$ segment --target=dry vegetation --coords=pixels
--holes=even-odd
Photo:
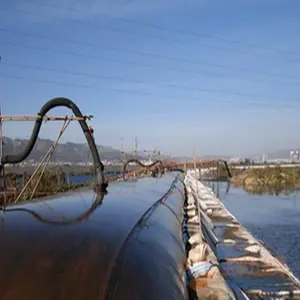
[[[33,192],[35,193],[32,198],[48,196],[85,186],[87,186],[91,183],[81,184],[69,184],[67,181],[66,174],[59,170],[55,171],[57,172],[45,172],[39,180],[39,173],[31,180],[26,189],[23,195],[20,200],[21,201],[30,199]],[[26,173],[20,174],[10,173],[5,175],[6,189],[6,193],[1,193],[0,198],[0,204],[3,204],[3,202],[9,203],[15,200],[23,188],[28,182],[31,176],[31,175]]]
[[[288,193],[296,190],[300,190],[300,167],[284,168],[279,166],[274,168],[254,169],[249,169],[240,174],[234,176],[231,180],[231,184],[236,187],[243,187],[247,192],[259,194],[265,193],[272,194]]]
[[[62,168],[53,169],[44,173],[39,180],[40,175],[38,174],[31,180],[22,196],[18,202],[31,199],[53,195],[83,187],[92,186],[94,177],[92,176],[90,182],[78,183],[68,182],[68,177],[73,176],[92,175],[92,172],[81,172],[77,170],[69,171],[66,173]],[[21,174],[11,172],[5,175],[6,187],[5,197],[4,192],[0,192],[0,205],[14,202],[25,185],[27,184],[31,177],[31,173],[27,173],[25,172]],[[149,173],[157,168],[157,166],[150,168],[139,167],[132,170],[132,167],[126,175],[126,178],[131,178],[145,176],[149,176]],[[105,177],[108,182],[123,180],[123,174],[117,177],[108,175]],[[172,165],[165,163],[164,167],[166,168]]]

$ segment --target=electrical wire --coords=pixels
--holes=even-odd
[[[132,94],[145,96],[149,96],[157,98],[157,97],[174,100],[173,99],[195,101],[193,102],[198,103],[203,99],[200,97],[190,97],[186,96],[182,97],[175,95],[156,94],[151,92],[145,91],[145,92],[134,90],[115,88],[101,87],[93,85],[81,84],[74,84],[69,82],[50,80],[34,78],[30,78],[26,76],[12,75],[0,75],[0,78],[8,79],[12,79],[31,82],[38,83],[42,83],[60,85],[65,87],[67,86],[75,88],[79,88],[90,89],[101,91],[115,92],[125,94]],[[287,108],[294,109],[298,106],[291,104],[298,104],[300,100],[294,99],[295,103],[291,103],[288,99],[281,99],[285,102],[283,104],[279,104],[263,102],[253,102],[245,101],[238,103],[236,101],[221,99],[214,99],[214,104],[220,103],[233,104],[242,104],[258,106],[261,108],[263,107],[270,108]],[[241,93],[240,96],[244,96]]]
[[[139,32],[129,29],[112,27],[106,24],[101,24],[93,22],[63,18],[56,16],[41,13],[40,10],[38,13],[33,11],[23,10],[25,9],[6,7],[1,8],[7,11],[23,14],[31,15],[54,20],[68,22],[72,24],[77,24],[100,28],[103,30],[125,34],[129,34],[144,37],[166,41],[182,44],[183,42],[182,40],[178,39],[146,33]],[[235,53],[248,53],[244,50],[239,50],[216,45],[211,45],[203,43],[203,39],[197,41],[192,43],[188,41],[184,41],[185,43],[190,44],[199,45],[199,47],[217,50],[218,51],[227,51]],[[291,52],[282,50],[278,50],[274,51],[286,54],[291,54]],[[40,5],[44,6],[48,6],[47,3],[41,3]],[[253,47],[253,44],[250,48],[256,48],[260,49],[260,47]],[[300,61],[295,58],[293,58],[292,61]],[[299,53],[292,53],[296,55],[299,55]],[[53,4],[52,7],[56,7]],[[208,38],[210,36],[205,36]]]
[[[99,45],[103,49],[119,53],[125,53],[160,59],[168,61],[172,61],[191,64],[196,65],[207,66],[221,68],[228,70],[232,70],[245,72],[253,74],[264,75],[272,77],[281,77],[291,79],[299,79],[299,76],[295,76],[288,74],[279,73],[275,73],[267,71],[260,71],[254,70],[247,68],[236,68],[229,65],[224,64],[210,63],[206,61],[201,61],[182,58],[174,56],[158,54],[159,53],[152,53],[127,49],[112,46],[101,43],[101,45],[92,43],[82,42],[76,40],[64,38],[58,38],[49,36],[42,34],[33,33],[22,31],[0,28],[0,31],[12,34],[15,34],[23,36],[28,36],[45,39],[52,41],[56,41],[62,43],[68,43],[76,45],[81,45],[86,47],[95,48],[99,51]]]
[[[112,17],[107,14],[101,12],[97,12],[97,16],[104,17],[113,20],[120,20],[120,21],[135,25],[139,25],[150,28],[165,31],[182,35],[186,35],[191,37],[202,38],[211,38],[211,35],[201,33],[175,29],[156,24],[151,23],[147,23],[133,19],[126,18],[118,16],[119,17]],[[234,40],[226,38],[220,37],[214,37],[214,39],[226,43],[236,45],[240,44],[250,48],[260,49],[261,50],[272,51],[284,54],[293,54],[299,56],[299,52],[289,50],[277,49],[277,48],[261,46],[256,44],[242,42],[238,40]],[[81,13],[82,11],[73,7],[65,7],[59,6],[53,3],[43,2],[43,3],[31,0],[26,0],[27,3],[37,4],[41,6],[56,8],[60,10],[62,9],[68,11],[72,11]]]
[[[106,62],[119,64],[123,64],[131,66],[146,68],[150,68],[155,69],[162,66],[146,63],[144,63],[116,58],[106,57],[101,54],[92,54],[94,55],[89,54],[76,52],[68,50],[63,50],[53,49],[49,47],[43,47],[35,45],[30,45],[8,41],[4,41],[2,40],[0,44],[19,48],[20,47],[27,49],[31,49],[40,51],[44,51],[61,55],[65,55],[79,57],[87,59],[101,59],[101,63]],[[252,83],[262,83],[291,86],[295,87],[299,87],[300,85],[299,83],[276,81],[265,80],[260,78],[242,78],[241,75],[237,76],[230,74],[214,72],[209,72],[201,70],[201,72],[195,70],[177,67],[163,66],[164,70],[168,70],[174,72],[190,74],[215,78],[216,76],[230,78]],[[300,77],[296,77],[293,79],[300,79]]]
[[[149,82],[141,80],[128,80],[122,77],[110,76],[100,74],[96,74],[83,72],[78,72],[65,69],[49,68],[41,66],[33,65],[18,63],[12,63],[3,61],[1,65],[13,66],[28,69],[32,69],[51,72],[79,76],[84,76],[94,78],[99,78],[109,80],[113,80],[128,83],[145,84],[150,85],[169,88],[180,89],[187,91],[204,92],[206,93],[217,94],[235,96],[241,96],[249,98],[261,98],[262,96],[254,94],[243,93],[237,92],[231,92],[226,90],[210,89],[209,88],[191,87],[182,85],[162,83],[157,83]],[[281,100],[286,102],[287,100],[280,97],[272,96],[264,96],[265,98]],[[298,103],[300,99],[288,99]]]

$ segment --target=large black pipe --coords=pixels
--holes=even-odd
[[[49,300],[53,299],[60,300],[116,300],[129,299],[134,300],[145,299],[188,300],[188,294],[185,283],[182,278],[185,271],[186,255],[182,234],[182,227],[185,197],[184,192],[183,173],[167,172],[159,179],[147,178],[139,179],[135,182],[119,182],[111,184],[111,189],[100,207],[98,206],[80,222],[61,223],[58,229],[54,220],[70,220],[75,216],[81,215],[86,206],[93,207],[95,194],[90,190],[59,195],[51,198],[26,202],[19,205],[8,205],[0,232],[0,256],[3,261],[0,270],[0,299],[13,300]],[[46,218],[52,222],[45,221]]]
[[[1,160],[1,165],[10,164],[16,164],[21,162],[27,158],[33,149],[39,134],[41,126],[43,121],[43,117],[52,109],[56,107],[66,107],[72,110],[75,116],[79,118],[84,118],[80,110],[74,102],[67,98],[62,97],[58,97],[48,101],[43,106],[38,114],[41,118],[36,121],[33,129],[32,134],[23,152],[16,154],[4,155]],[[100,188],[100,190],[104,189],[108,186],[104,182],[104,173],[103,175],[104,166],[101,161],[97,149],[94,139],[92,136],[85,120],[81,119],[83,120],[79,120],[79,123],[85,136],[89,146],[93,158],[97,184]]]

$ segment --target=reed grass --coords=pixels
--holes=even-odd
[[[24,193],[21,199],[21,201],[29,200],[33,192],[34,192],[33,198],[42,197],[53,195],[60,193],[91,185],[91,181],[83,184],[69,184],[67,181],[67,177],[65,173],[61,171],[57,172],[49,171],[43,174],[36,189],[35,188],[39,178],[39,176],[34,177],[29,184]],[[0,195],[0,204],[3,204],[3,202],[10,203],[15,200],[22,189],[29,180],[31,175],[27,173],[20,174],[10,173],[5,175],[6,187],[5,197],[3,191]]]
[[[243,187],[247,192],[257,194],[263,194],[263,193],[279,195],[280,193],[288,194],[292,192],[300,190],[300,167],[279,167],[270,167],[259,169],[248,169],[242,173],[236,175],[231,178],[231,184],[236,187]]]

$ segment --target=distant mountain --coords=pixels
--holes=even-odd
[[[87,143],[74,143],[68,142],[58,144],[53,156],[52,161],[57,162],[66,162],[77,163],[86,162],[87,160],[91,161],[91,155]],[[38,139],[32,152],[26,160],[40,161],[44,156],[54,141],[47,139]],[[26,146],[28,142],[28,139],[12,139],[4,136],[4,154],[20,153]],[[113,160],[117,161],[120,160],[120,151],[109,146],[97,145],[101,160]],[[265,153],[268,159],[273,159],[277,158],[282,159],[288,159],[291,150],[300,150],[300,148],[295,148],[285,149],[273,152]],[[229,159],[229,156],[219,155],[204,155],[196,158],[201,160],[218,159],[222,158],[225,159]],[[180,156],[171,158],[179,161],[192,161],[192,155],[189,157]],[[143,152],[138,152],[138,159],[147,159],[148,155]],[[246,156],[252,159],[257,158],[261,159],[262,153]],[[125,153],[126,160],[134,158],[134,155],[129,153]],[[164,158],[162,154],[160,158]],[[157,159],[154,156],[153,159]]]
[[[89,159],[90,162],[92,158],[88,145],[83,143],[74,143],[68,142],[58,144],[55,150],[51,161],[58,162],[69,162],[76,163],[85,162]],[[28,139],[11,139],[4,136],[4,145],[3,150],[4,154],[12,154],[21,153],[24,149],[28,143]],[[44,156],[50,147],[52,145],[53,141],[49,139],[41,139],[39,138],[36,143],[33,150],[27,159],[28,160],[40,161]],[[118,150],[108,146],[97,145],[101,160],[120,160],[120,150]],[[131,154],[126,153],[125,155],[127,160],[135,157]]]

